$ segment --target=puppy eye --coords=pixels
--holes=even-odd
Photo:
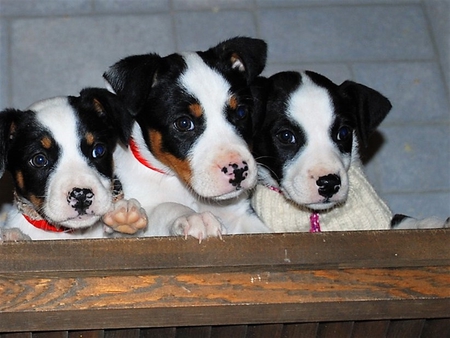
[[[184,132],[190,131],[194,130],[194,123],[190,117],[185,116],[177,119],[174,123],[175,128],[179,131]]]
[[[42,168],[48,165],[49,162],[47,158],[44,154],[40,153],[35,155],[30,159],[29,163],[34,167],[37,168]]]
[[[291,131],[287,130],[283,130],[276,134],[276,136],[281,143],[286,144],[295,144],[296,142],[296,138],[294,134]]]
[[[350,128],[346,126],[342,126],[338,131],[336,136],[338,141],[344,141],[348,139],[351,136],[352,132]]]
[[[92,157],[95,159],[99,158],[105,155],[107,150],[106,146],[105,145],[101,143],[96,143],[98,144],[95,144],[92,150]]]
[[[248,110],[247,109],[245,106],[239,106],[236,110],[236,115],[239,120],[242,120],[246,118],[248,114]]]

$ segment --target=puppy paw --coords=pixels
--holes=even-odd
[[[196,213],[185,216],[179,217],[174,223],[174,228],[177,229],[177,233],[185,235],[184,236],[186,240],[188,236],[191,236],[198,239],[200,244],[203,239],[210,237],[218,237],[222,240],[222,225],[219,219],[210,212],[204,212],[202,213]]]
[[[137,232],[146,228],[148,222],[147,215],[145,211],[136,199],[123,199],[114,203],[112,209],[101,218],[106,226],[104,231],[108,233],[117,232],[127,234],[134,234]]]
[[[0,242],[5,241],[27,241],[32,239],[29,236],[24,234],[20,229],[16,228],[10,228],[6,229],[0,229]]]

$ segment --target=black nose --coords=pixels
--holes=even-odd
[[[230,163],[227,167],[223,167],[221,171],[225,174],[229,176],[230,176],[229,183],[236,187],[236,189],[240,189],[241,188],[240,184],[248,175],[248,171],[249,169],[247,164],[244,160],[241,165],[234,163]]]
[[[318,188],[319,186],[318,191],[320,195],[326,198],[330,198],[339,191],[341,185],[341,181],[339,176],[335,174],[330,174],[328,175],[319,177],[319,178],[316,182]]]
[[[85,214],[87,209],[89,208],[93,201],[94,197],[94,193],[90,189],[80,188],[75,188],[68,194],[67,201],[71,207],[72,206],[75,210],[77,210],[79,214]]]

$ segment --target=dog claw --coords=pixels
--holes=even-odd
[[[173,229],[175,229],[175,234],[183,235],[186,240],[190,236],[198,239],[200,244],[205,238],[212,237],[218,237],[222,240],[221,222],[212,214],[208,212],[203,213],[194,213],[190,215],[180,217],[175,221],[173,225]]]

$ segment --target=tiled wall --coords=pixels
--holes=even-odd
[[[0,107],[12,106],[23,109],[36,100],[58,95],[77,94],[82,87],[103,85],[101,75],[112,63],[127,55],[150,52],[166,54],[176,51],[205,49],[236,34],[264,38],[269,44],[267,75],[280,70],[307,69],[318,71],[339,83],[346,79],[352,79],[379,90],[391,99],[394,108],[372,139],[370,148],[366,153],[368,175],[375,188],[395,212],[421,217],[433,215],[444,217],[450,216],[450,6],[449,0],[181,0],[0,0]],[[9,201],[11,196],[9,179],[6,175],[0,183],[2,202]]]

